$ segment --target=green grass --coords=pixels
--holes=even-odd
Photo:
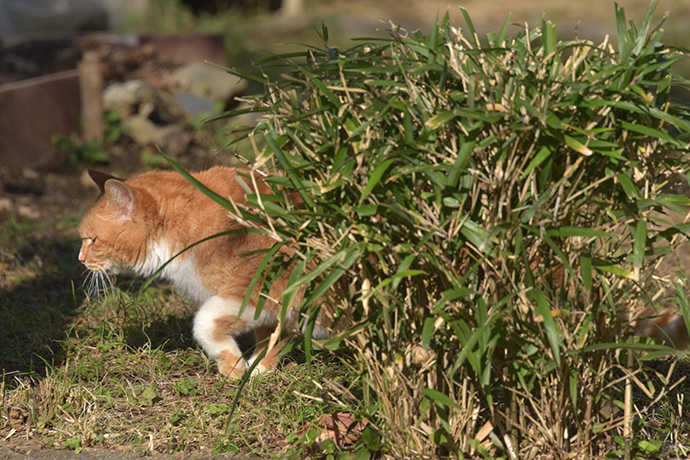
[[[195,343],[190,333],[194,307],[161,284],[141,291],[141,283],[122,278],[107,296],[87,300],[79,289],[81,268],[77,266],[78,243],[74,239],[74,217],[62,218],[65,226],[57,229],[44,223],[18,219],[4,213],[1,238],[3,290],[0,299],[0,322],[5,332],[0,337],[0,436],[7,447],[37,446],[77,450],[88,448],[141,452],[239,452],[243,454],[299,456],[307,447],[301,436],[320,416],[344,409],[329,396],[329,388],[350,388],[355,380],[348,368],[325,356],[307,365],[297,351],[286,358],[281,368],[241,387],[241,382],[226,381]],[[238,390],[242,395],[231,419],[230,415]]]

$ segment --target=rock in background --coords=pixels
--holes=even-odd
[[[199,61],[204,59],[222,66],[225,62],[221,36],[197,34],[187,36],[91,34],[81,37],[49,39],[19,38],[0,41],[0,72],[7,83],[0,86],[0,102],[3,108],[0,126],[0,168],[9,168],[16,171],[26,168],[54,168],[67,161],[75,142],[98,140],[113,142],[112,129],[118,130],[117,145],[104,145],[119,162],[140,166],[137,157],[141,151],[155,152],[159,150],[171,156],[190,155],[190,161],[203,155],[202,150],[209,150],[208,142],[194,127],[202,117],[216,113],[235,103],[234,99],[246,90],[246,84],[215,65]],[[101,123],[100,133],[89,133],[80,139],[81,130],[91,125],[100,126],[90,118],[84,119],[86,113],[104,116],[118,124]],[[99,72],[97,83],[103,87],[101,101],[84,91],[89,76],[88,72]],[[83,65],[80,74],[73,70],[55,73],[56,70],[75,68],[86,54],[94,62],[85,75]],[[54,149],[56,136],[70,139],[59,149]]]

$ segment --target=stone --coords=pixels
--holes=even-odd
[[[174,95],[176,101],[189,113],[193,115],[207,114],[213,114],[217,112],[214,102],[206,98],[204,98],[192,93],[179,93]]]
[[[119,112],[121,120],[125,121],[132,116],[139,116],[152,119],[160,124],[175,123],[185,120],[189,117],[188,113],[175,99],[169,92],[161,90],[144,81],[135,79],[120,83],[114,83],[105,88],[102,95],[103,103],[103,110],[108,111],[115,110]]]
[[[4,197],[0,197],[0,212],[11,211],[13,208],[12,201],[10,198]]]
[[[159,97],[158,90],[151,85],[141,80],[132,80],[121,83],[115,83],[108,86],[103,92],[103,109],[107,111],[113,110],[117,110],[123,119],[127,118],[133,115],[139,115],[145,117],[149,117],[154,111],[159,101]]]
[[[177,88],[177,92],[188,92],[215,102],[228,102],[234,97],[241,94],[247,89],[248,83],[244,80],[209,64],[195,62],[191,62],[180,67],[171,73],[171,78],[173,85]]]
[[[139,145],[146,145],[155,142],[157,135],[158,127],[150,120],[145,116],[138,115],[134,116],[130,116],[124,120],[123,125],[128,135]]]
[[[191,138],[181,126],[174,124],[163,126],[157,130],[156,137],[154,144],[160,148],[162,152],[169,156],[176,157],[184,153],[189,145]]]
[[[188,146],[190,141],[189,137],[182,126],[174,124],[159,126],[147,118],[142,116],[135,116],[127,119],[124,125],[127,130],[130,137],[138,144],[142,146],[151,145],[157,146],[165,155],[177,156],[184,152]]]

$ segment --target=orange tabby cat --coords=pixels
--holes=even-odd
[[[180,175],[171,171],[152,171],[123,180],[90,169],[89,174],[101,191],[101,196],[84,217],[79,227],[82,244],[78,259],[95,274],[128,273],[146,277],[155,273],[175,255],[203,239],[229,229],[241,227],[230,218],[226,210],[196,189]],[[262,259],[262,255],[246,256],[242,255],[271,247],[274,242],[269,237],[252,233],[236,233],[203,241],[175,258],[161,270],[160,276],[169,280],[180,293],[200,305],[193,322],[194,337],[210,357],[215,360],[221,373],[232,378],[242,376],[267,345],[269,337],[275,328],[280,305],[276,300],[285,288],[288,274],[274,282],[259,317],[255,319],[255,309],[259,295],[258,289],[253,294],[251,304],[240,314],[240,309],[254,273]],[[214,167],[193,176],[219,194],[240,203],[245,201],[245,192],[236,180],[237,169],[228,167]],[[253,354],[247,361],[243,358],[235,336],[254,330],[257,345]],[[275,366],[280,346],[275,346],[255,368],[261,373]],[[295,313],[287,315],[286,327],[295,328],[297,321]],[[327,337],[327,330],[318,324],[314,331],[314,337]],[[264,184],[262,192],[269,192]]]

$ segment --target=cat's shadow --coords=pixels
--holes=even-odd
[[[45,238],[30,241],[5,253],[0,252],[0,268],[4,273],[0,295],[0,369],[4,378],[29,375],[45,376],[47,368],[61,365],[65,359],[65,351],[62,344],[67,337],[70,325],[84,299],[84,294],[79,288],[80,278],[83,268],[77,259],[79,242],[57,238]]]

